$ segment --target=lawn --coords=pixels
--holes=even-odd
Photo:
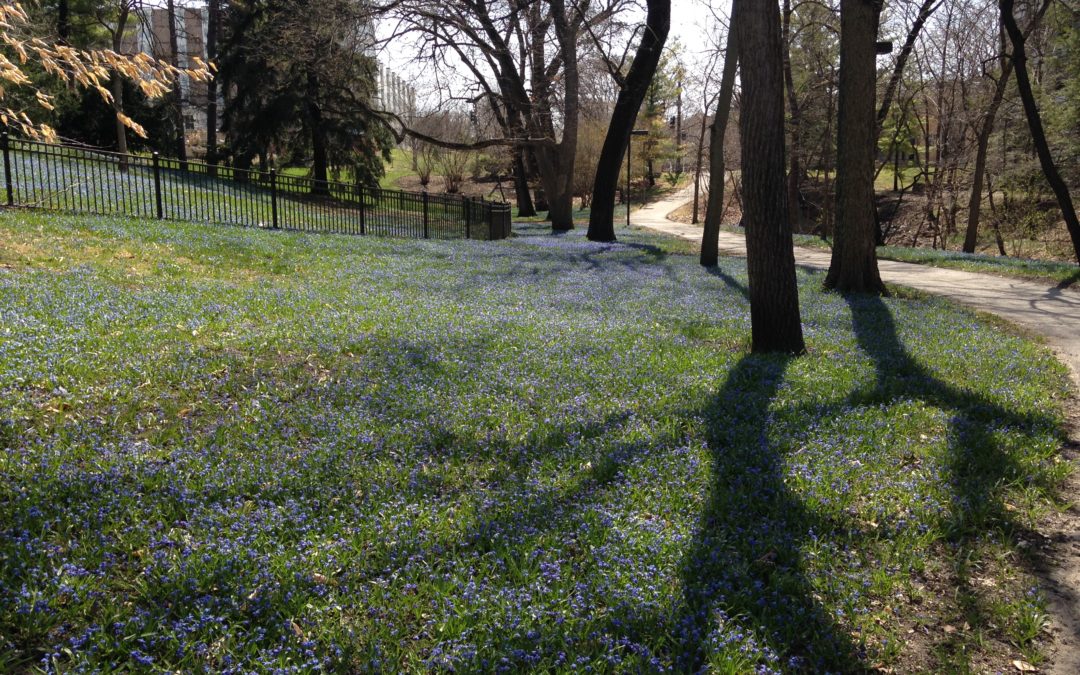
[[[884,246],[877,249],[879,258],[993,274],[1000,276],[1040,280],[1067,286],[1080,281],[1080,267],[1073,263],[968,253],[935,249]]]
[[[581,231],[553,238],[538,225],[505,242],[411,241],[280,232],[104,217],[84,218],[0,212],[0,588],[0,671],[468,671],[548,670],[769,672],[1006,670],[1014,658],[1038,664],[1044,652],[1045,608],[1026,543],[1069,467],[1057,458],[1066,373],[1047,351],[937,299],[851,298],[820,292],[820,274],[799,272],[807,357],[750,356],[745,264],[729,259],[710,274],[669,240],[620,230],[620,244],[589,244]]]

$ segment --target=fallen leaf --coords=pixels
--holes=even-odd
[[[304,639],[304,633],[300,626],[294,621],[291,624],[291,628],[294,634],[300,639]]]
[[[953,626],[947,624],[943,626],[943,631],[947,634],[952,634],[956,632],[958,630]]]
[[[1013,660],[1012,665],[1020,672],[1038,672],[1038,669],[1033,665],[1027,662],[1019,660]]]

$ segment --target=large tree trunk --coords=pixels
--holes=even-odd
[[[841,19],[836,198],[836,223],[831,262],[824,286],[843,292],[885,294],[886,290],[879,274],[875,250],[876,232],[873,179],[877,127],[875,121],[876,52],[875,45],[880,5],[866,0],[841,0]]]
[[[183,93],[180,78],[176,79],[172,94],[174,111],[174,122],[177,134],[175,151],[180,163],[180,169],[185,172],[187,168],[187,157],[186,132],[183,114]],[[167,0],[168,35],[170,52],[170,64],[174,67],[180,66],[176,25],[175,0]]]
[[[518,212],[518,217],[528,217],[535,216],[536,212],[529,187],[525,161],[523,156],[524,152],[521,148],[514,149],[513,170],[513,175]]]
[[[614,214],[615,198],[622,160],[627,148],[639,109],[658,65],[670,25],[671,0],[647,0],[646,27],[623,85],[618,95],[598,162],[594,182],[587,238],[594,241],[615,241]]]
[[[1080,263],[1080,225],[1068,189],[1054,163],[1049,148],[1027,72],[1025,44],[1025,38],[1018,26],[1013,15],[1013,0],[1000,0],[1001,19],[1013,45],[1013,60],[1018,88],[1042,170],[1056,197],[1072,241],[1076,258]]]
[[[573,22],[566,16],[565,0],[551,0],[552,18],[563,59],[563,72],[562,137],[554,154],[556,172],[551,185],[547,188],[549,205],[548,214],[553,233],[573,229],[573,176],[577,150],[579,111],[579,78],[577,48],[578,32]]]
[[[784,91],[779,7],[776,3],[753,0],[735,0],[733,28],[736,32],[741,62],[753,61],[754,67],[742,69],[742,105],[740,116],[744,219],[746,237],[753,352],[783,352],[797,354],[805,352],[801,326],[791,233],[785,201],[784,122]]]
[[[718,241],[724,202],[725,183],[726,185],[724,147],[732,100],[735,76],[738,69],[739,53],[735,30],[729,29],[724,65],[714,118],[710,133],[710,164],[709,189],[700,255],[700,264],[706,266],[715,266],[718,261]],[[739,8],[739,3],[732,6],[731,26],[736,18],[735,13]]]
[[[212,176],[216,176],[217,152],[217,142],[218,110],[217,105],[218,91],[217,74],[212,72],[207,84],[206,155],[206,161],[209,166],[208,172]],[[217,37],[220,19],[219,0],[208,0],[208,15],[206,45],[206,51],[208,62],[215,65],[217,57]]]

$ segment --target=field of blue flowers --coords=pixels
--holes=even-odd
[[[311,235],[111,218],[76,218],[7,211],[0,223],[0,672],[412,671],[779,672],[1005,669],[1012,659],[1040,662],[1047,615],[1022,540],[1054,502],[1054,489],[1069,469],[1058,457],[1065,372],[1045,350],[938,300],[856,298],[820,293],[821,274],[800,272],[807,357],[750,356],[745,265],[733,259],[708,272],[675,243],[628,231],[610,246],[526,229],[509,242],[436,242]]]

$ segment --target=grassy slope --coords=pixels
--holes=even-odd
[[[423,670],[445,664],[468,670],[585,667],[606,671],[713,666],[717,671],[855,669],[879,664],[905,670],[1004,669],[1012,657],[1037,661],[1044,606],[1016,542],[1046,508],[1065,467],[1058,459],[1058,401],[1066,391],[1064,370],[1044,351],[936,300],[852,299],[817,292],[821,278],[803,273],[801,298],[810,355],[797,359],[750,356],[744,265],[730,260],[711,275],[662,239],[624,232],[618,245],[591,245],[577,233],[494,243],[399,241],[281,233],[144,221],[0,213],[0,466],[0,670],[82,664],[103,669],[144,664],[171,670],[301,668]]]

